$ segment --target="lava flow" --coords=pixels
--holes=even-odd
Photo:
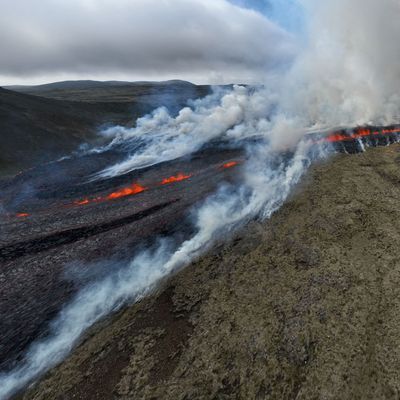
[[[91,203],[104,202],[102,201],[113,200],[118,199],[123,197],[135,195],[147,190],[147,188],[135,183],[130,186],[122,188],[116,191],[111,193],[104,197],[97,197],[91,199],[87,198],[80,200],[75,201],[73,204],[79,206],[87,205]]]
[[[359,128],[350,134],[342,133],[335,132],[326,137],[323,141],[326,141],[332,143],[351,140],[364,138],[367,137],[379,135],[383,135],[396,134],[400,133],[400,128],[385,129],[379,130],[372,130],[368,128]]]
[[[223,166],[222,164],[222,168],[226,169],[234,167],[240,164],[239,163],[238,161],[232,161],[227,163],[226,162]]]
[[[104,197],[99,197],[91,199],[87,198],[80,200],[74,202],[74,205],[81,206],[96,202],[100,202],[108,200],[113,200],[118,199],[124,197],[135,195],[148,190],[148,188],[140,185],[134,182],[131,186],[125,187],[111,193]],[[166,178],[161,181],[160,184],[163,185],[179,182],[191,178],[193,174],[178,173],[177,175]]]
[[[192,177],[194,175],[190,174],[186,175],[182,173],[177,174],[179,175],[169,177],[162,180],[161,185],[164,185],[181,181],[186,180]]]
[[[152,188],[143,186],[137,183],[132,183],[130,186],[124,187],[115,191],[104,196],[92,197],[88,197],[74,201],[72,204],[66,205],[66,207],[73,206],[85,206],[90,204],[97,203],[119,199],[124,197],[131,196],[141,193]],[[190,179],[195,175],[191,173],[186,173],[180,172],[175,175],[165,178],[158,183],[154,185],[154,188],[160,185],[166,185],[175,183]],[[232,168],[240,164],[242,161],[231,161],[217,167],[219,169],[225,169]],[[31,216],[27,213],[19,213],[15,216],[21,218]]]
[[[74,202],[75,205],[85,205],[90,203],[90,200],[88,199],[82,199],[84,200],[79,200]]]
[[[110,194],[106,197],[107,200],[111,200],[133,195],[140,193],[148,189],[138,184],[133,184],[129,187],[123,188],[117,191]]]
[[[19,218],[25,218],[30,216],[30,214],[26,213],[18,213],[15,215]]]
[[[111,193],[104,197],[91,198],[87,198],[80,200],[75,201],[73,204],[79,206],[87,205],[92,203],[118,199],[123,197],[135,195],[150,189],[135,183],[130,186],[123,188]],[[183,181],[191,178],[194,174],[186,174],[181,172],[176,175],[165,178],[158,185],[165,185]],[[220,167],[223,168],[231,168],[236,166],[240,163],[237,161],[230,161]]]

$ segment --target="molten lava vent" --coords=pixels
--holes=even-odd
[[[400,124],[387,127],[375,127],[371,126],[354,128],[355,129],[341,129],[333,132],[322,134],[312,134],[312,140],[318,143],[331,143],[338,152],[355,153],[363,151],[365,145],[376,147],[377,146],[383,146],[398,142],[400,138]]]
[[[189,179],[194,175],[190,174],[179,173],[178,175],[169,177],[162,180],[161,185],[164,185],[182,181]]]

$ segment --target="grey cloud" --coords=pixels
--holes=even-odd
[[[225,0],[45,0],[36,2],[29,0],[2,0],[0,19],[0,76],[29,77],[39,75],[67,73],[89,75],[121,73],[136,75],[197,75],[203,77],[209,74],[218,74],[222,76],[247,76],[258,79],[268,71],[288,62],[295,52],[294,40],[290,35],[259,13],[232,4]]]

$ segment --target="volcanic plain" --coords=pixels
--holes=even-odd
[[[152,295],[123,309],[92,327],[69,357],[36,384],[18,394],[15,398],[29,400],[68,399],[261,399],[397,399],[400,392],[400,266],[398,258],[400,239],[400,212],[397,207],[400,196],[400,146],[395,144],[354,154],[338,154],[312,167],[286,203],[269,221],[252,221],[227,242],[224,237],[209,253],[163,282]],[[96,111],[85,114],[85,122],[74,120],[79,129],[74,143],[97,141],[95,131],[103,122],[104,112],[105,86],[87,82],[76,85],[66,84],[40,88],[11,88],[23,92],[0,91],[0,95],[10,108],[23,99],[27,108],[38,111],[12,114],[16,118],[33,118],[38,127],[29,137],[38,144],[34,159],[13,156],[6,160],[0,187],[1,192],[0,255],[0,370],[9,370],[20,362],[30,344],[48,333],[49,323],[82,286],[125,263],[140,248],[151,245],[155,236],[187,237],[192,229],[187,219],[189,210],[224,182],[236,182],[244,155],[237,149],[206,148],[188,157],[101,181],[92,181],[93,173],[121,159],[124,150],[116,148],[100,154],[78,152],[71,157],[55,163],[41,157],[40,145],[53,129],[44,125],[48,104],[58,104],[57,115],[62,115],[62,105]],[[112,99],[115,123],[129,119],[125,96],[138,88],[112,83]],[[179,103],[208,90],[174,82],[166,85],[167,92],[178,85]],[[62,156],[69,126],[65,126],[54,140],[52,158]],[[25,128],[13,130],[11,145],[17,150]],[[150,84],[147,91],[157,90]]]
[[[252,222],[229,244],[222,244],[207,255],[169,280],[152,296],[126,309],[95,327],[69,358],[24,395],[24,399],[311,399],[396,399],[400,390],[400,265],[398,257],[400,222],[398,203],[400,195],[400,145],[369,149],[363,154],[333,156],[329,161],[314,166],[286,204],[267,222]]]

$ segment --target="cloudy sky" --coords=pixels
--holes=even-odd
[[[276,69],[290,62],[296,51],[296,36],[294,27],[298,21],[292,7],[295,0],[88,0],[1,0],[0,27],[0,85],[40,83],[66,79],[141,80],[185,79],[200,83],[257,82]]]

